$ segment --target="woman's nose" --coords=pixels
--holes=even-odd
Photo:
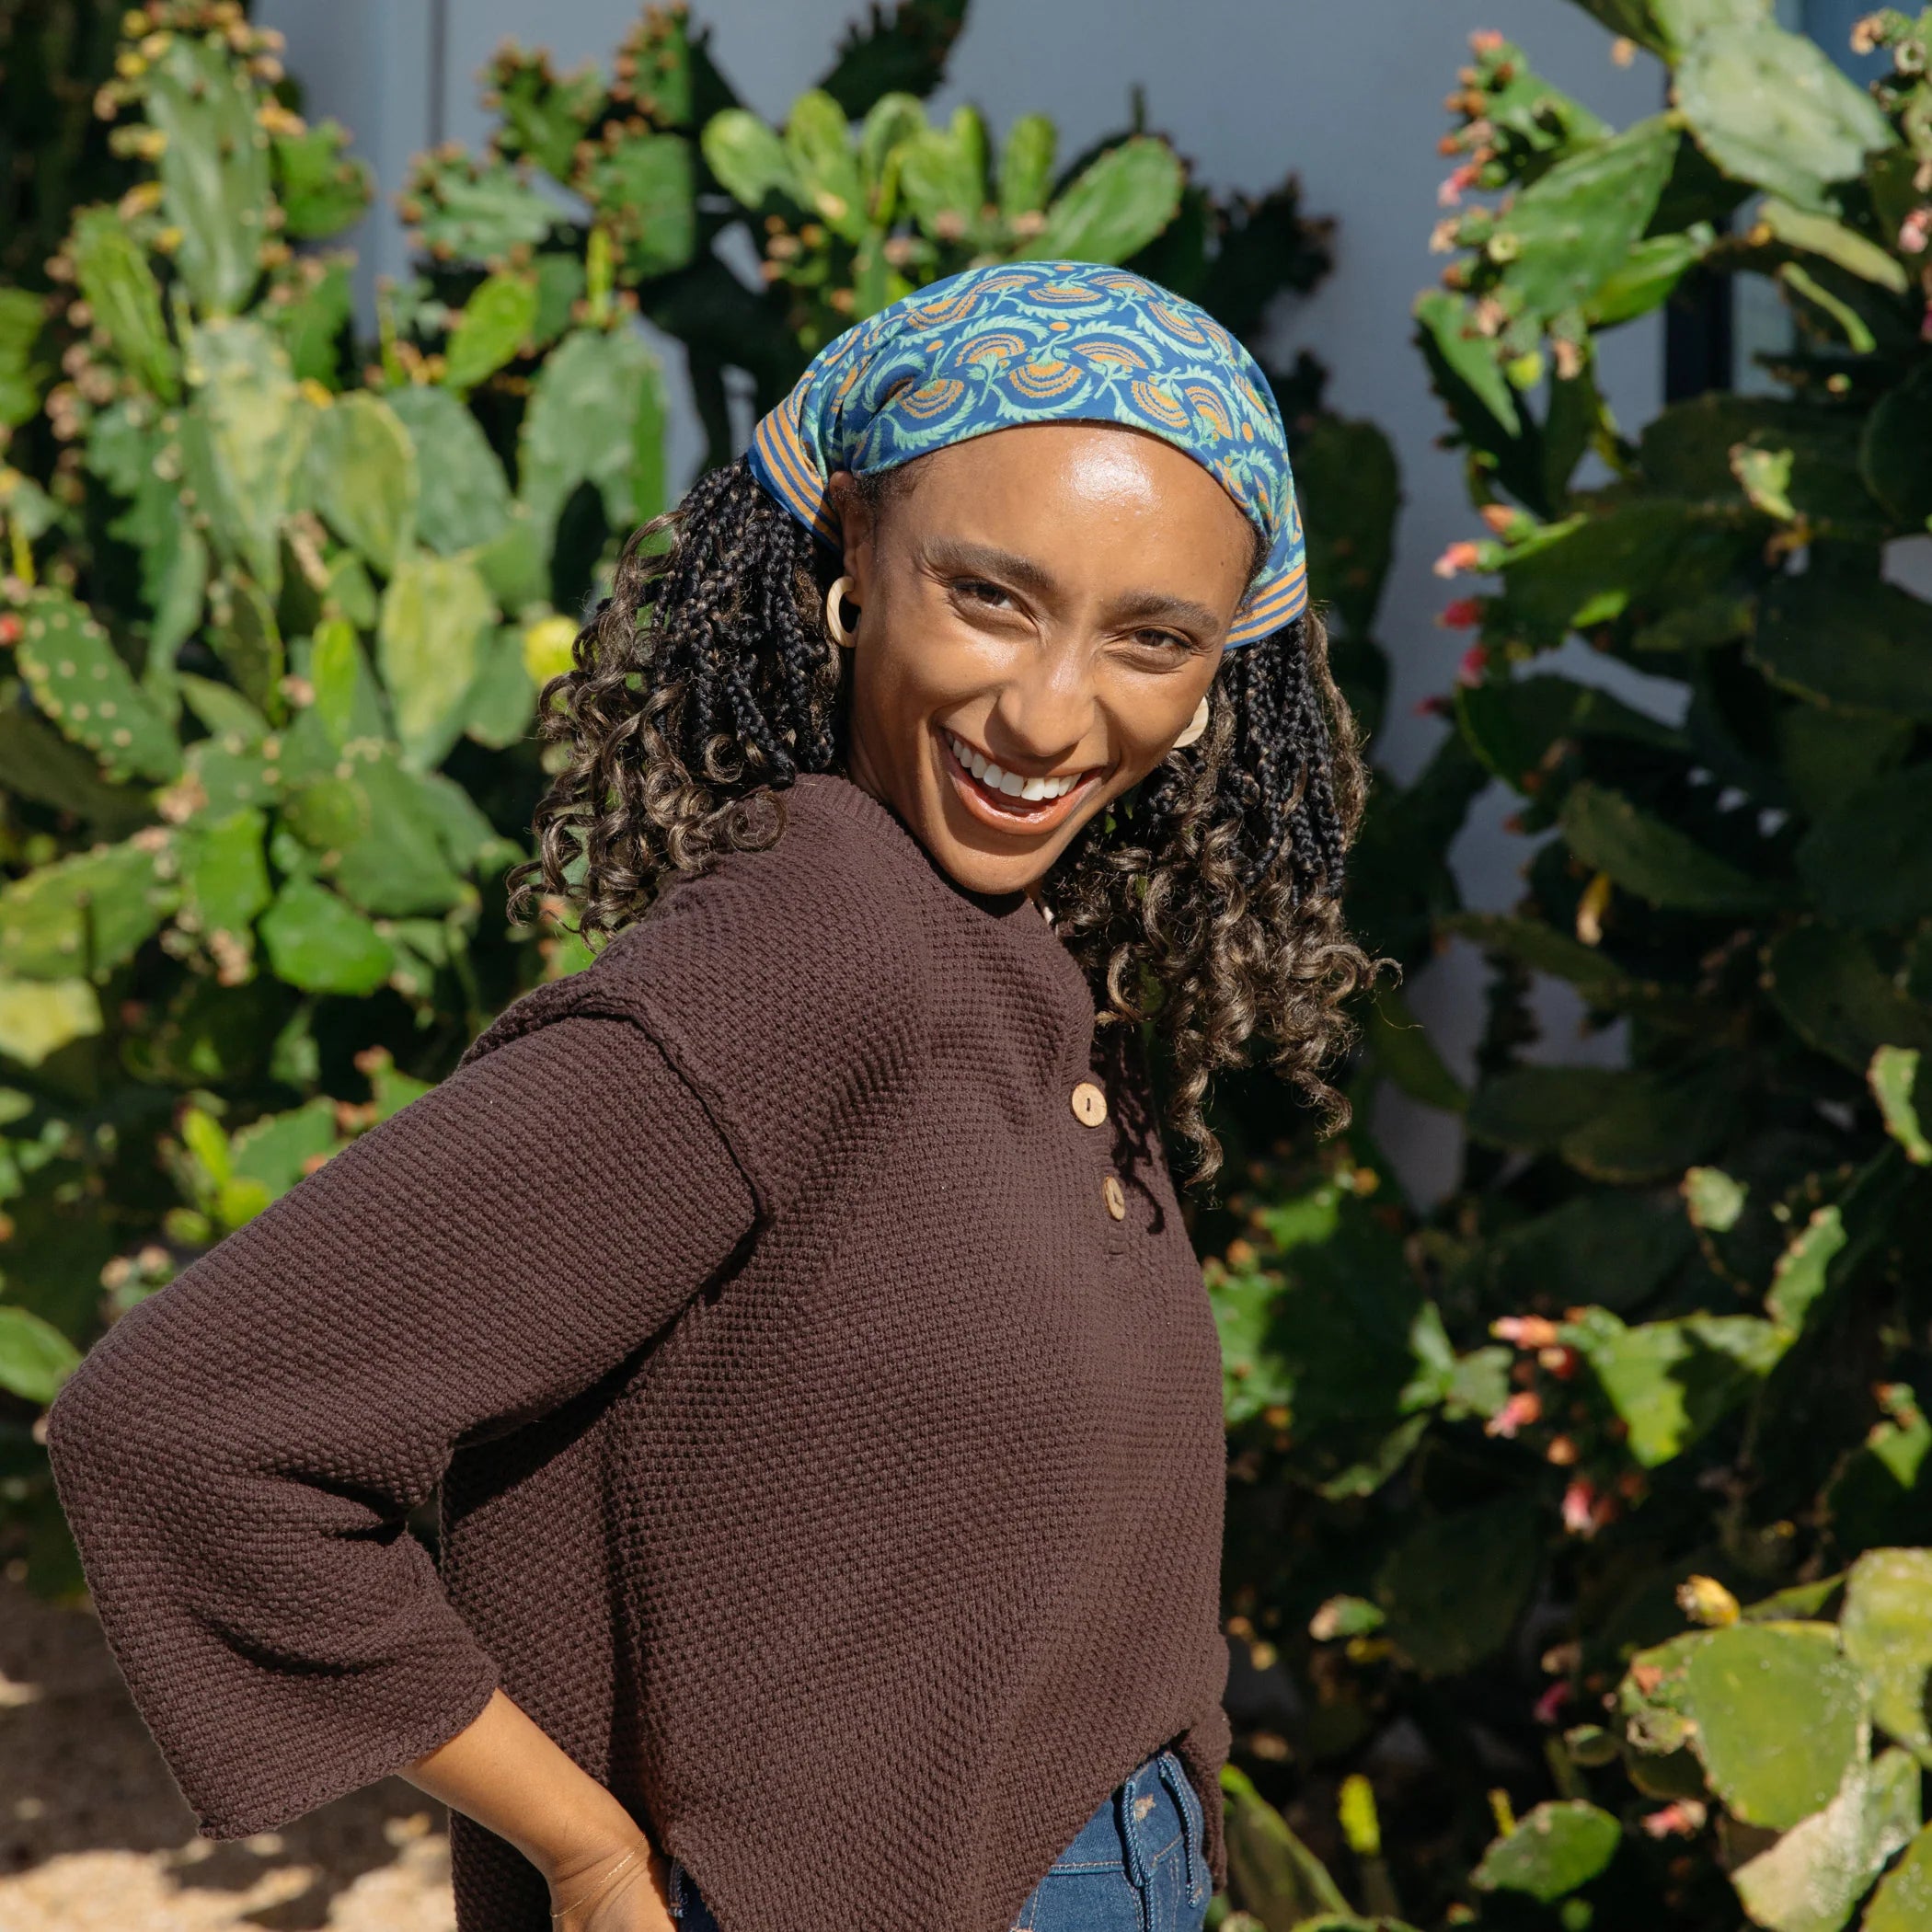
[[[1047,768],[1062,765],[1071,757],[1089,733],[1097,705],[1089,681],[1075,671],[1043,669],[1006,684],[995,704],[993,730],[999,735],[989,748]]]

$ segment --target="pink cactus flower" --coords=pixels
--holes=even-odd
[[[1557,1324],[1547,1317],[1539,1316],[1501,1317],[1491,1323],[1489,1331],[1495,1338],[1521,1349],[1543,1349],[1555,1345],[1558,1340],[1560,1332]]]
[[[1695,1800],[1682,1800],[1643,1817],[1640,1822],[1643,1830],[1654,1839],[1661,1840],[1672,1835],[1691,1836],[1703,1828],[1708,1813],[1706,1804]]]
[[[1542,1406],[1540,1398],[1534,1390],[1525,1390],[1511,1395],[1502,1406],[1485,1424],[1485,1434],[1512,1441],[1522,1427],[1535,1423],[1541,1419]]]
[[[1571,1479],[1565,1490],[1561,1506],[1562,1522],[1568,1533],[1587,1537],[1593,1535],[1599,1524],[1600,1500],[1593,1485],[1587,1478],[1579,1477]]]

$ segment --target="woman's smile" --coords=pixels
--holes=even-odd
[[[941,758],[954,788],[968,809],[984,822],[1003,830],[1034,833],[1053,829],[1075,810],[1090,785],[1105,775],[1098,765],[1052,775],[1027,775],[1003,767],[979,747],[945,726],[937,728]]]

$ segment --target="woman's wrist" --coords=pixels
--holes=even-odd
[[[468,1727],[433,1752],[404,1767],[401,1775],[514,1846],[555,1887],[628,1850],[649,1851],[640,1825],[615,1794],[578,1765],[500,1687]]]
[[[627,1816],[621,1828],[600,1835],[593,1830],[579,1843],[553,1853],[527,1854],[554,1892],[575,1901],[578,1893],[586,1894],[605,1881],[619,1862],[628,1857],[634,1863],[648,1867],[658,1853],[645,1834]]]
[[[608,1847],[600,1855],[587,1855],[571,1862],[569,1869],[545,1874],[551,1899],[553,1923],[560,1922],[595,1904],[615,1891],[651,1880],[659,1853],[641,1834],[636,1834],[628,1846]]]

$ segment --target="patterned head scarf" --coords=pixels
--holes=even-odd
[[[828,546],[839,547],[839,525],[824,485],[839,468],[862,476],[887,469],[944,446],[1017,424],[1082,420],[1120,423],[1155,434],[1202,464],[1264,535],[1268,559],[1242,602],[1226,641],[1231,648],[1259,640],[1299,615],[1307,603],[1305,548],[1282,420],[1265,377],[1244,348],[1201,308],[1155,283],[1120,269],[1078,261],[1041,261],[974,268],[920,288],[841,334],[820,351],[787,397],[755,425],[748,460],[761,485]]]

